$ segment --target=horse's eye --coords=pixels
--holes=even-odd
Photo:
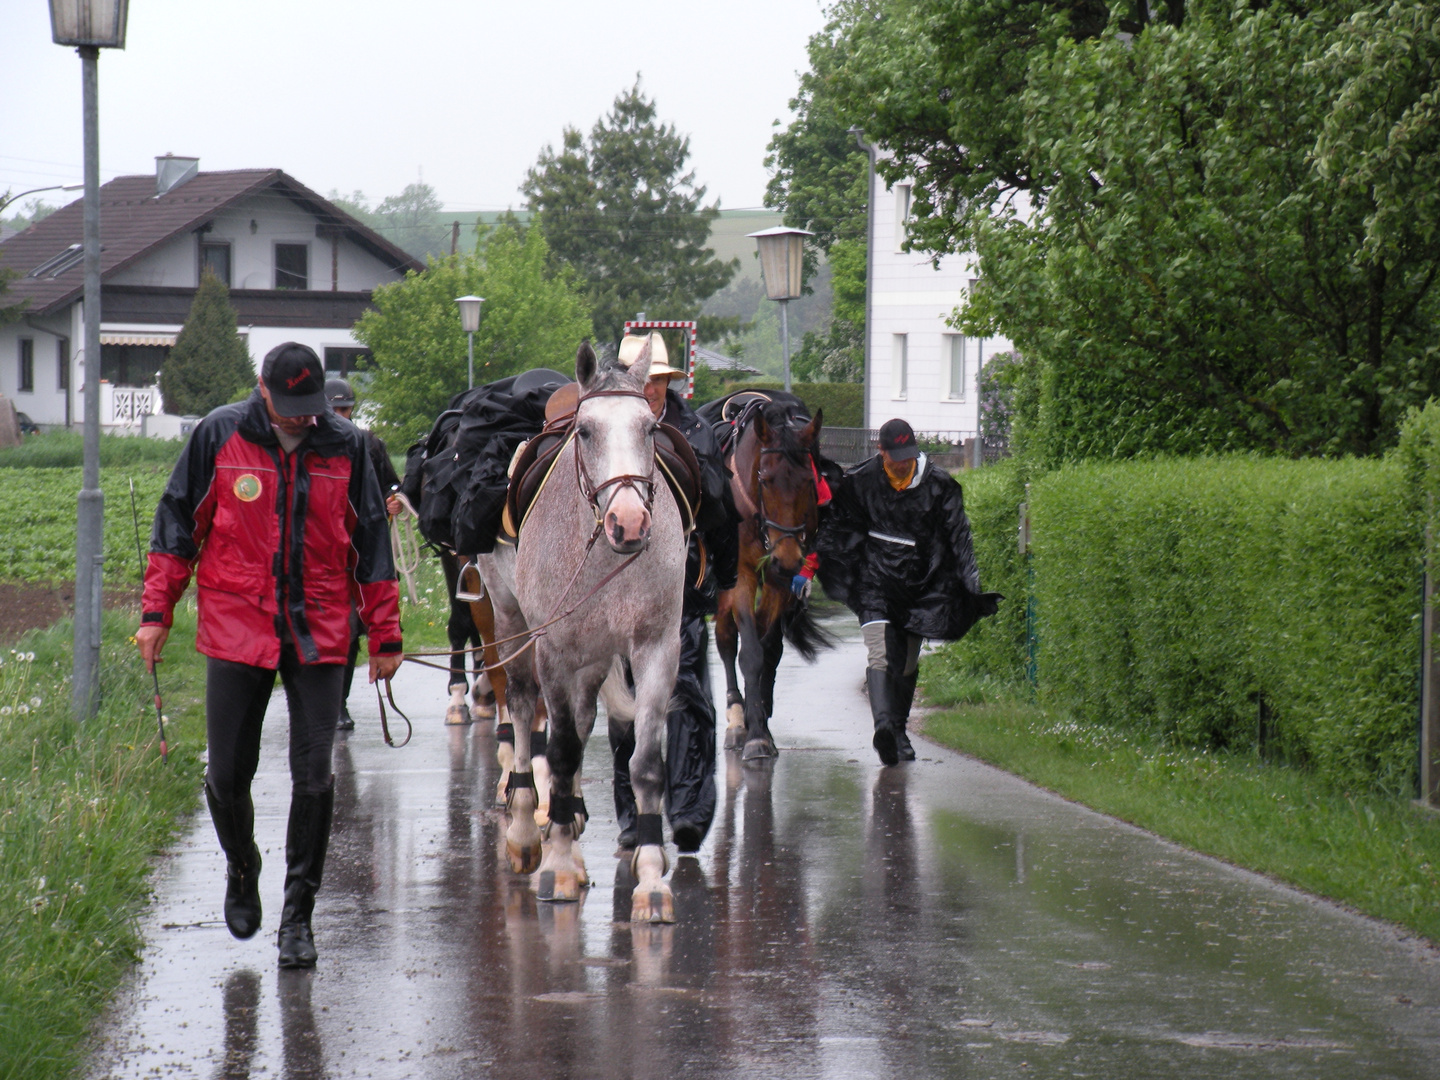
[[[577,433],[580,439],[588,441],[591,438],[592,432],[589,426],[581,426],[577,428]]]

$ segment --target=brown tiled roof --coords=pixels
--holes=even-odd
[[[228,206],[253,195],[269,192],[309,209],[320,223],[339,226],[355,241],[398,271],[424,269],[421,263],[279,169],[198,172],[193,178],[156,197],[154,175],[121,176],[101,186],[101,280],[128,266],[179,234],[198,228]],[[6,302],[29,299],[28,313],[44,315],[79,299],[83,291],[83,261],[77,261],[57,276],[28,277],[31,272],[83,240],[83,200],[76,200],[20,233],[0,243],[0,266],[19,274],[10,283]]]

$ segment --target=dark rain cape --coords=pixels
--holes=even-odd
[[[414,444],[407,453],[406,475],[400,489],[418,509],[420,530],[427,540],[467,556],[492,552],[501,524],[508,485],[507,470],[518,446],[543,430],[546,404],[557,387],[571,380],[550,369],[536,369],[461,392],[437,419],[428,436]]]

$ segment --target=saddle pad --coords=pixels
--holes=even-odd
[[[525,445],[514,462],[508,489],[503,524],[506,534],[517,539],[530,508],[552,471],[561,451],[570,440],[573,430],[573,412],[559,423],[548,427]],[[661,424],[656,436],[656,461],[681,511],[682,522],[687,536],[693,529],[701,491],[700,467],[692,449],[682,434],[671,425]]]

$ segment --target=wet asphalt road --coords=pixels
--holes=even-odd
[[[396,683],[397,700],[418,724],[410,747],[391,751],[381,741],[373,692],[357,686],[351,705],[360,727],[336,745],[336,828],[314,925],[321,964],[315,973],[278,972],[274,961],[287,801],[282,695],[275,699],[255,791],[266,911],[264,930],[248,943],[231,940],[219,916],[224,866],[206,816],[162,864],[144,930],[150,946],[98,1038],[92,1077],[845,1077],[1440,1077],[1440,958],[1380,926],[1164,843],[925,742],[918,763],[882,771],[869,748],[859,635],[851,620],[833,623],[845,640],[812,668],[788,659],[777,682],[775,732],[783,753],[771,768],[742,768],[722,753],[718,820],[698,859],[681,859],[673,872],[677,926],[632,926],[627,872],[617,860],[602,720],[591,746],[584,794],[594,816],[582,841],[594,885],[582,904],[543,905],[506,866],[490,724],[447,730],[440,674],[410,667]]]

